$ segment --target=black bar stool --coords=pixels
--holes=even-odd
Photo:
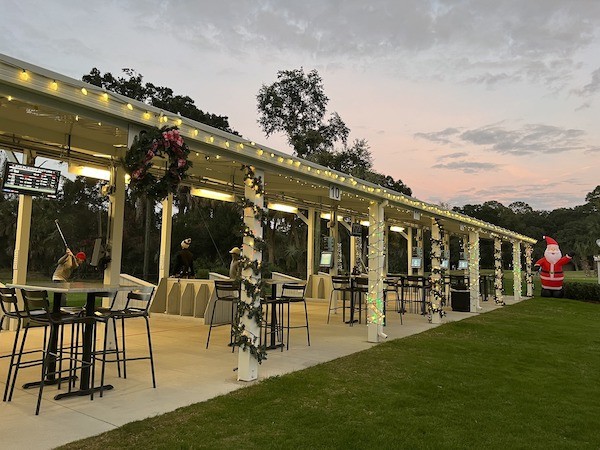
[[[230,325],[230,346],[232,346],[232,353],[235,349],[233,346],[233,336],[234,338],[233,325],[236,319],[238,303],[240,300],[240,292],[241,284],[239,281],[231,280],[214,280],[216,299],[213,306],[206,345],[207,349],[209,345],[212,328],[225,325]],[[214,321],[215,311],[219,303],[222,303],[228,304],[231,310],[230,321],[215,324]]]

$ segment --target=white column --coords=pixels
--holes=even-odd
[[[410,225],[406,230],[407,232],[407,273],[408,275],[412,275],[412,268],[411,268],[413,253],[413,229]]]
[[[158,278],[159,283],[163,278],[168,278],[170,270],[170,266],[172,234],[173,197],[173,194],[169,194],[162,202],[162,214],[161,227],[159,271]]]
[[[357,237],[351,234],[350,237],[350,244],[349,253],[350,257],[349,266],[350,273],[352,273],[353,268],[357,266]],[[351,218],[351,224],[354,224],[356,219],[353,215]]]
[[[431,273],[430,277],[431,281],[431,301],[427,303],[428,309],[429,321],[432,323],[440,323],[442,316],[442,306],[443,296],[441,270],[442,244],[441,227],[438,220],[432,218],[431,235]]]
[[[480,256],[479,245],[479,231],[469,231],[469,243],[468,247],[469,265],[469,278],[470,284],[469,288],[470,292],[470,312],[477,312],[480,294],[479,285],[479,260]]]
[[[494,277],[495,294],[494,299],[496,304],[504,305],[502,290],[503,271],[502,262],[502,240],[498,237],[494,237],[494,267],[495,279]]]
[[[368,342],[378,342],[383,338],[387,337],[383,332],[383,292],[384,266],[384,230],[385,226],[384,217],[384,203],[370,202],[369,209],[369,225],[368,265],[369,292],[367,296],[367,320]]]
[[[113,192],[109,197],[109,204],[108,217],[109,223],[107,239],[107,247],[110,254],[111,260],[104,272],[104,284],[119,284],[120,278],[122,259],[123,228],[124,220],[125,196],[125,172],[123,168],[119,166],[115,166],[111,168],[111,184],[114,188]],[[130,133],[128,139],[130,146],[132,142],[132,133]]]
[[[309,278],[314,272],[314,258],[315,236],[315,208],[308,208],[307,239],[307,258],[306,262],[307,266],[307,277],[306,279],[308,283]]]
[[[238,381],[251,381],[258,379],[258,360],[251,352],[249,348],[240,347],[238,354]],[[251,297],[243,286],[247,283],[255,285],[259,282],[261,277],[260,273],[255,274],[251,267],[244,267],[242,271],[242,278],[241,301],[255,308],[260,306],[259,296]],[[250,318],[245,313],[240,319],[240,324],[244,329],[244,333],[248,339],[254,342],[254,345],[258,346],[258,339],[260,336],[260,326],[254,318]],[[263,239],[263,228],[260,220],[256,219],[254,210],[251,206],[244,209],[244,223],[248,230],[257,238]],[[256,261],[260,265],[262,262],[262,252],[254,247],[254,238],[250,236],[244,236],[242,253],[244,258],[248,258],[249,262]],[[256,192],[253,187],[252,180],[247,179],[245,183],[245,197],[254,204],[256,208],[264,209],[264,197]],[[261,170],[254,170],[255,177],[262,179],[264,184],[264,172]]]
[[[513,245],[513,281],[514,279],[513,290],[514,300],[517,301],[521,299],[522,282],[521,279],[521,259],[520,242],[514,240]]]
[[[533,249],[530,243],[525,245],[526,265],[526,293],[527,297],[533,297],[533,286],[532,263],[532,255]]]
[[[328,222],[329,232],[329,236],[333,238],[333,246],[332,250],[333,258],[333,266],[329,272],[333,275],[338,275],[338,240],[339,235],[338,230],[337,213],[338,212],[334,209],[330,211],[330,221]]]
[[[32,197],[27,195],[19,195],[15,244],[15,248],[13,258],[13,273],[12,282],[16,284],[25,284],[27,276],[29,247],[31,226],[32,204]],[[23,164],[30,165],[34,164],[35,158],[26,152],[24,155]],[[16,327],[16,321],[8,321],[13,325]]]
[[[417,243],[416,241],[416,246],[419,250],[419,254],[418,255],[421,259],[421,265],[417,272],[418,276],[423,276],[424,274],[424,267],[425,263],[424,258],[424,254],[423,247],[424,249],[423,240],[423,229],[420,225],[416,230],[416,237]]]

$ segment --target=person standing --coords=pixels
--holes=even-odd
[[[241,278],[241,250],[237,247],[235,247],[230,250],[230,252],[232,259],[230,266],[229,273],[229,277],[234,280]]]
[[[193,239],[187,238],[181,242],[181,249],[176,255],[175,262],[172,274],[174,277],[181,278],[194,278],[195,276],[194,268],[193,263],[193,255],[189,248]]]

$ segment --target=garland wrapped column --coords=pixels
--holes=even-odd
[[[383,290],[384,268],[384,203],[370,202],[369,209],[369,220],[370,224],[369,228],[368,247],[368,278],[369,290],[367,296],[367,318],[368,342],[379,342],[381,338],[387,337],[383,332]]]
[[[513,280],[514,278],[513,290],[514,300],[517,301],[521,300],[522,282],[521,257],[520,242],[516,241],[513,241]]]
[[[533,297],[533,286],[532,263],[532,255],[533,249],[531,244],[525,244],[526,268],[526,293],[527,297]]]
[[[261,277],[263,238],[263,224],[262,217],[264,217],[263,172],[255,170],[252,166],[242,166],[245,174],[244,224],[242,258],[242,279],[241,300],[238,306],[238,324],[234,328],[234,345],[239,346],[238,359],[238,381],[250,381],[258,379],[258,365],[266,356],[265,347],[260,345],[260,329],[262,318],[262,314],[260,306]]]
[[[469,260],[468,264],[469,268],[469,274],[470,306],[470,312],[477,312],[479,301],[480,292],[479,285],[479,260],[480,256],[479,243],[479,231],[470,228],[469,235],[469,242],[468,246]]]
[[[502,240],[498,237],[494,237],[494,266],[495,274],[494,283],[495,289],[494,300],[496,304],[500,305],[504,305],[502,290],[503,273],[502,260]]]
[[[427,309],[429,322],[434,323],[440,323],[442,318],[445,314],[442,308],[444,303],[443,280],[443,271],[441,267],[441,262],[444,239],[444,230],[438,219],[433,219],[431,233],[431,250],[430,254],[431,260],[431,273],[430,277],[431,283],[431,295],[430,299],[427,303]]]

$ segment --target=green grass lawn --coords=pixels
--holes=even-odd
[[[600,448],[600,428],[600,305],[569,300],[536,298],[459,322],[450,323],[421,334],[384,343],[362,352],[284,376],[272,378],[223,396],[160,416],[129,424],[97,437],[73,443],[66,448],[385,448]]]

